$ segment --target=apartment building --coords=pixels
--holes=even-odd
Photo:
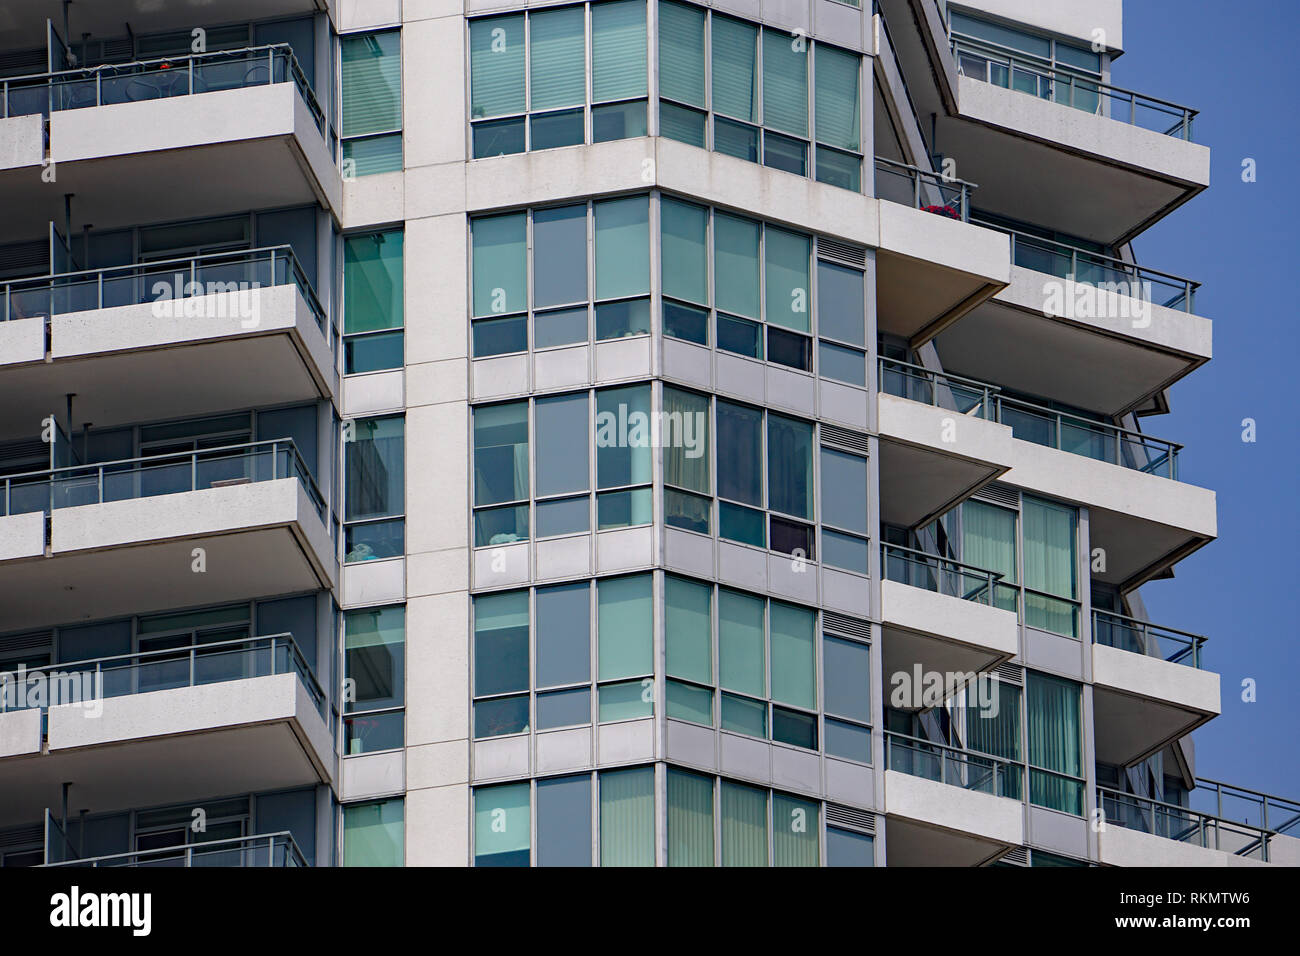
[[[1121,0],[711,0],[224,0],[211,4],[12,0],[0,18],[0,665],[0,866],[1239,865],[1300,863],[1300,803],[1200,777],[1189,734],[1221,711],[1212,641],[1146,615],[1139,588],[1216,538],[1215,495],[1179,473],[1178,443],[1155,437],[1169,387],[1211,359],[1211,321],[1196,310],[1197,282],[1135,261],[1130,240],[1209,186],[1209,150],[1195,140],[1195,110],[1110,84],[1123,44]]]

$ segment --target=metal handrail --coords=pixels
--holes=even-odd
[[[1091,251],[1056,240],[1047,239],[986,220],[974,215],[970,221],[975,224],[1008,235],[1011,240],[1011,262],[1021,265],[1017,258],[1017,250],[1025,246],[1041,245],[1048,254],[1069,259],[1069,270],[1066,275],[1079,284],[1097,285],[1081,277],[1081,264],[1085,267],[1095,265],[1130,277],[1136,282],[1147,281],[1176,291],[1173,297],[1160,304],[1167,308],[1180,308],[1187,313],[1192,313],[1196,293],[1201,289],[1202,283],[1184,277],[1128,262],[1106,254]],[[1138,292],[1132,292],[1133,297],[1138,297]]]
[[[886,768],[928,779],[932,778],[911,769],[900,769],[894,765],[893,748],[890,744],[897,744],[910,753],[939,757],[939,782],[981,792],[991,792],[983,787],[991,782],[993,795],[1019,800],[1023,791],[1023,764],[1007,758],[965,749],[896,732],[885,731],[885,750]],[[949,779],[949,762],[955,763],[961,770],[977,770],[983,772],[979,777],[962,781]],[[1015,778],[1016,787],[1008,787],[1009,780]]]
[[[12,494],[15,481],[23,485],[37,485],[43,477],[50,484],[50,511],[54,510],[53,491],[55,481],[92,477],[96,479],[97,501],[88,504],[103,503],[105,476],[115,477],[135,473],[141,466],[150,467],[169,460],[188,460],[191,466],[189,491],[202,490],[198,486],[198,469],[200,461],[213,461],[228,452],[239,452],[246,455],[259,453],[255,449],[270,448],[271,477],[259,479],[250,476],[251,481],[296,477],[304,487],[320,515],[325,515],[325,501],[292,438],[281,438],[220,447],[80,465],[74,465],[4,476],[0,481],[3,492],[1,515],[12,515]],[[290,452],[292,465],[284,476],[279,474],[278,453],[283,445]],[[130,470],[124,466],[137,466]]]
[[[1180,842],[1191,843],[1209,849],[1221,850],[1241,856],[1253,856],[1258,848],[1261,860],[1269,861],[1269,842],[1276,832],[1247,823],[1240,823],[1195,809],[1126,792],[1098,784],[1096,790],[1104,821],[1128,829],[1136,829]],[[1142,827],[1133,827],[1127,820],[1111,818],[1105,811],[1106,797],[1119,805],[1125,805],[1139,812]],[[1240,846],[1224,846],[1223,833],[1236,835],[1248,841]]]
[[[1094,642],[1119,649],[1150,656],[1150,649],[1155,648],[1159,657],[1161,638],[1176,644],[1177,649],[1171,654],[1162,658],[1168,662],[1182,664],[1198,669],[1202,667],[1202,651],[1207,638],[1196,634],[1156,625],[1150,622],[1101,609],[1093,609],[1093,636]],[[1117,630],[1135,634],[1139,650],[1118,643]],[[1112,626],[1102,628],[1100,624],[1105,621],[1114,622]]]
[[[1000,387],[965,377],[934,371],[919,365],[899,360],[880,357],[878,361],[880,373],[880,390],[888,394],[959,412],[964,415],[974,414],[981,419],[990,419],[994,414],[993,399],[1000,391]],[[889,390],[885,373],[891,371],[913,383],[924,382],[925,389],[906,388],[907,395]],[[960,408],[956,396],[958,390],[978,394],[979,398],[973,400],[968,408]],[[941,404],[941,396],[946,395],[953,400],[951,406]],[[929,398],[916,398],[917,392],[923,392]]]
[[[1007,586],[1002,583],[1004,574],[900,545],[881,543],[883,569],[882,575],[885,579],[945,594],[943,584],[949,574],[976,579],[978,585],[972,588],[949,588],[959,592],[949,596],[997,607],[996,588]],[[914,583],[909,573],[908,580],[900,581],[895,577],[891,577],[887,558],[892,557],[907,562],[912,567],[921,567],[934,575],[934,587]]]
[[[185,267],[189,275],[182,291],[193,286],[203,287],[198,279],[199,269],[228,262],[256,264],[265,260],[270,264],[269,285],[278,286],[276,262],[283,260],[286,264],[286,284],[297,285],[322,332],[328,334],[326,313],[291,245],[282,244],[251,249],[209,253],[195,256],[103,267],[8,280],[0,283],[3,300],[0,322],[27,316],[14,316],[14,299],[34,292],[49,295],[48,309],[30,317],[44,317],[47,321],[54,315],[105,308],[105,284],[138,279],[161,279],[166,270],[180,276],[172,267]],[[68,305],[73,306],[71,291],[89,285],[93,280],[95,294],[92,305],[76,301],[76,308],[55,309],[55,297],[61,293],[68,296]]]
[[[132,862],[118,865],[133,866],[139,858],[145,857],[162,860],[182,858],[186,867],[194,866],[194,856],[215,852],[259,850],[264,843],[267,850],[268,867],[274,865],[276,845],[284,846],[285,852],[285,866],[308,867],[307,859],[288,830],[268,833],[146,850],[131,851],[101,856],[45,863],[46,868],[80,866],[96,867],[119,860],[131,860]]]
[[[872,15],[880,21],[881,29],[895,64],[901,75],[902,65],[884,14],[873,1]],[[903,91],[915,123],[917,131],[923,143],[926,143],[925,130],[911,95],[910,89],[904,81]],[[926,142],[927,149],[931,148]]]
[[[967,223],[970,219],[970,200],[972,191],[978,188],[976,184],[954,177],[949,178],[940,173],[877,156],[874,160],[876,170],[908,178],[912,185],[911,208],[944,214]],[[927,203],[922,193],[922,180],[928,181],[931,187],[938,190],[938,199],[945,200],[946,193],[952,193],[954,198],[938,203]],[[956,216],[941,210],[952,210],[954,201],[957,203]],[[880,195],[879,186],[875,190],[877,197],[892,201],[888,197]]]
[[[1177,117],[1173,125],[1163,129],[1149,130],[1192,142],[1192,122],[1199,112],[1183,105],[1113,85],[1083,74],[1045,64],[1039,60],[997,43],[950,32],[950,40],[954,56],[958,58],[963,51],[979,55],[991,55],[1006,61],[1008,71],[1019,69],[1068,88],[1070,97],[1063,105],[1081,109],[1085,107],[1075,105],[1076,88],[1087,94],[1098,94],[1098,106],[1102,101],[1101,97],[1129,104],[1128,124],[1138,126],[1138,109],[1142,108],[1170,117]],[[1098,115],[1124,122],[1121,118],[1097,110]],[[1057,90],[1049,88],[1048,93],[1054,97]]]
[[[152,66],[155,70],[188,74],[187,90],[183,95],[194,95],[194,69],[196,64],[201,67],[222,59],[259,59],[265,54],[268,62],[268,77],[266,83],[248,83],[241,89],[256,85],[272,85],[277,82],[274,64],[277,57],[284,57],[287,71],[313,116],[322,135],[326,133],[325,115],[290,45],[286,42],[242,48],[110,64],[33,74],[0,80],[0,118],[8,118],[12,115],[30,115],[26,113],[11,113],[9,105],[11,88],[31,89],[44,85],[52,89],[58,84],[95,82],[95,102],[72,106],[56,105],[52,96],[47,99],[47,108],[54,111],[102,106],[104,78],[118,72],[144,72]],[[44,113],[46,110],[34,110],[30,113]]]
[[[1240,800],[1259,805],[1261,815],[1260,822],[1261,828],[1271,833],[1282,834],[1300,827],[1300,802],[1287,798],[1226,783],[1209,778],[1197,777],[1195,781],[1197,789],[1190,792],[1194,797],[1203,785],[1215,794],[1218,817],[1224,817],[1224,798]],[[1269,818],[1269,806],[1276,808],[1273,822]],[[1286,815],[1280,822],[1276,817],[1277,811]]]
[[[173,663],[184,654],[189,660],[188,683],[184,686],[195,686],[198,658],[204,656],[218,657],[223,649],[239,648],[246,652],[270,649],[270,675],[277,675],[277,658],[274,652],[277,645],[288,649],[290,668],[303,678],[308,692],[322,717],[329,723],[328,700],[306,657],[290,631],[277,634],[256,636],[156,650],[104,656],[83,660],[59,662],[24,669],[24,676],[36,673],[95,673],[97,693],[102,693],[104,670],[119,671],[129,668],[112,666],[116,662],[128,662],[135,667],[146,666],[152,662]],[[8,712],[8,694],[0,692],[0,713]],[[0,690],[6,686],[5,676],[16,672],[0,672]],[[253,645],[266,644],[265,649]]]

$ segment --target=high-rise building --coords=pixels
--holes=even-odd
[[[1019,865],[1300,863],[1300,803],[1200,778],[1188,734],[1220,712],[1220,680],[1191,621],[1149,622],[1138,589],[1216,537],[1215,495],[1179,474],[1179,444],[1148,434],[1173,384],[1211,358],[1211,322],[1196,310],[1197,282],[1135,262],[1130,240],[1209,186],[1209,150],[1195,141],[1195,110],[1109,83],[1123,44],[1120,0],[711,0],[256,0],[65,3],[9,0],[0,19],[0,856],[0,865]]]

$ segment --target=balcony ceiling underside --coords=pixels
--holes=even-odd
[[[928,826],[890,816],[886,820],[886,850],[888,866],[954,866],[971,867],[980,865],[1002,855],[1009,847],[980,839],[970,835]]]
[[[1095,555],[1098,548],[1104,551],[1105,569],[1092,571],[1093,579],[1116,586],[1122,591],[1127,592],[1154,578],[1161,576],[1176,563],[1212,540],[1209,536],[1185,529],[1174,528],[1118,511],[1092,507],[1090,511],[1090,543]]]
[[[1134,339],[1117,337],[1059,318],[1051,318],[991,299],[939,335],[936,344],[946,371],[1035,396],[1048,396],[1059,402],[1107,416],[1117,416],[1144,405],[1150,398],[1203,364],[1206,359],[1158,349]]]
[[[47,233],[51,221],[65,228],[65,195],[71,193],[73,248],[80,249],[77,236],[86,226],[98,231],[152,223],[230,214],[235,211],[305,204],[320,201],[315,183],[292,137],[279,136],[55,163],[53,182],[43,182],[41,166],[13,168],[0,172],[0,208],[6,210],[0,240],[33,238]]]
[[[1095,745],[1099,762],[1126,767],[1146,758],[1210,720],[1214,715],[1178,707],[1164,701],[1134,696],[1100,685],[1094,685]]]
[[[880,443],[880,503],[882,521],[910,528],[916,527],[943,513],[978,490],[1006,470],[985,462],[975,461],[904,443],[883,439]]]
[[[937,129],[937,150],[947,158],[955,159],[957,176],[978,185],[973,201],[976,208],[1110,246],[1121,245],[1202,191],[1203,185],[1158,177],[1152,173],[1109,162],[1099,155],[1085,155],[1028,138],[1013,131],[940,114]]]
[[[919,348],[941,330],[955,322],[977,305],[995,295],[1002,288],[983,277],[948,267],[936,262],[917,259],[880,249],[876,254],[878,330],[900,336],[909,340],[914,348]]]
[[[191,417],[249,407],[266,407],[298,401],[313,401],[325,395],[289,331],[159,349],[105,354],[0,369],[0,441],[37,436],[40,420],[53,413],[64,423],[67,394],[73,393],[73,432],[86,422],[100,428],[151,420]]]
[[[894,689],[893,674],[906,674],[911,682],[916,664],[920,664],[923,673],[933,672],[948,675],[956,675],[989,671],[1010,657],[971,645],[965,645],[885,625],[882,644],[884,685],[883,692],[888,697]],[[957,679],[944,679],[944,700],[969,682]],[[922,707],[904,706],[898,709],[913,711],[927,709]]]
[[[324,0],[222,0],[219,13],[213,11],[212,0],[123,0],[119,2],[97,1],[88,3],[74,3],[69,11],[68,41],[76,45],[83,33],[90,33],[92,40],[123,37],[128,34],[127,23],[136,35],[268,18],[308,13],[325,8]],[[0,9],[0,49],[21,49],[44,45],[47,18],[62,35],[64,29],[63,0],[9,0]]]
[[[297,734],[288,720],[205,732],[140,739],[39,755],[7,758],[0,762],[4,775],[4,799],[0,806],[0,827],[39,821],[46,807],[58,816],[62,803],[62,783],[71,782],[68,807],[70,819],[84,809],[93,814],[315,784],[322,778]]]
[[[0,568],[0,615],[5,630],[19,630],[148,613],[174,608],[204,606],[314,590],[324,586],[301,542],[289,527],[274,527],[81,552],[5,562]],[[200,573],[193,570],[193,549],[204,549],[206,570]]]

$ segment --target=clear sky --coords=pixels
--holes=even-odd
[[[1198,775],[1300,800],[1300,625],[1300,460],[1296,397],[1300,392],[1300,316],[1295,289],[1300,280],[1300,137],[1297,133],[1300,3],[1288,0],[1124,0],[1124,54],[1114,65],[1112,83],[1198,109],[1193,138],[1211,148],[1211,188],[1134,241],[1139,263],[1204,282],[1195,310],[1214,322],[1213,360],[1171,390],[1172,414],[1144,419],[1144,431],[1185,444],[1179,472],[1185,480],[1217,491],[1219,539],[1176,566],[1175,580],[1153,582],[1141,589],[1153,622],[1207,635],[1207,668],[1222,674],[1222,715],[1195,733]],[[1242,162],[1249,157],[1257,163],[1257,182],[1242,182]],[[1242,442],[1243,418],[1257,422],[1257,442]],[[1256,681],[1256,703],[1242,702],[1242,680]]]

